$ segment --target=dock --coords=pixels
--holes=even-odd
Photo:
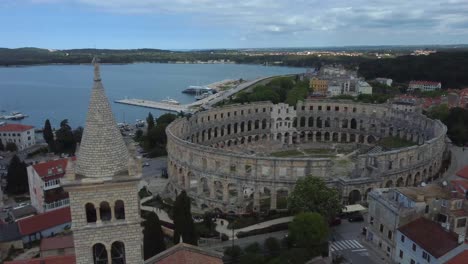
[[[189,105],[178,105],[161,102],[151,101],[152,100],[134,99],[124,99],[120,100],[116,100],[115,103],[125,104],[130,105],[144,107],[155,109],[157,109],[167,111],[180,113],[181,112],[189,112],[191,111],[188,106]]]

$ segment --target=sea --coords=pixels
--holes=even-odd
[[[173,64],[151,63],[138,63],[134,64],[101,64],[101,75],[103,84],[115,115],[116,121],[134,124],[137,119],[145,119],[150,111],[155,117],[165,113],[164,111],[114,103],[117,99],[132,98],[160,101],[169,97],[178,101],[182,104],[195,101],[194,96],[181,93],[190,85],[206,85],[227,79],[239,79],[250,80],[260,77],[305,72],[306,68],[234,64]],[[21,121],[6,121],[10,123],[20,123],[42,128],[46,119],[50,120],[53,127],[58,127],[61,121],[67,119],[72,128],[79,126],[84,126],[90,94],[93,83],[93,65],[44,65],[42,66],[10,67],[0,68],[0,115],[8,115],[15,110],[29,116]]]

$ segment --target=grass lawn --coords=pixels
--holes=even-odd
[[[303,153],[297,150],[285,150],[287,151],[283,151],[275,152],[271,153],[270,155],[274,157],[290,157],[299,156],[303,156]]]
[[[398,137],[386,137],[384,138],[383,138],[377,142],[377,145],[381,146],[385,148],[391,149],[398,148],[402,148],[411,146],[416,145],[414,142],[404,139],[402,139]]]

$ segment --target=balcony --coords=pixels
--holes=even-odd
[[[60,187],[60,179],[52,179],[54,180],[50,180],[43,183],[43,190],[45,191],[53,189]]]
[[[64,199],[49,203],[46,203],[43,205],[44,209],[45,212],[60,208],[69,206],[70,203],[69,198],[65,198],[67,199]]]

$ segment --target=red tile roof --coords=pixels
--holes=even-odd
[[[398,230],[434,257],[438,258],[444,255],[458,246],[458,237],[455,233],[447,231],[443,228],[437,223],[432,221],[425,218],[419,218],[399,228]],[[427,239],[431,237],[436,239]]]
[[[69,235],[65,236],[60,236],[47,238],[43,238],[41,241],[40,248],[41,251],[52,250],[58,249],[73,248],[74,246],[74,242],[73,237],[72,235]]]
[[[468,263],[468,250],[464,250],[464,251],[454,257],[447,262],[445,263],[448,264],[464,264]]]
[[[453,180],[450,182],[453,187],[459,194],[464,195],[465,195],[468,190],[468,181],[462,180]]]
[[[466,166],[460,170],[456,173],[456,175],[463,178],[468,179],[468,166]]]
[[[203,248],[183,243],[180,243],[156,255],[145,261],[146,264],[175,264],[173,263],[182,264],[221,264],[224,262],[222,260],[223,254],[218,252]]]
[[[39,164],[32,165],[34,169],[39,176],[45,180],[49,180],[53,178],[60,178],[64,176],[68,160],[67,158],[63,158],[63,159],[54,160],[42,163],[37,163]],[[76,157],[73,157],[72,160],[76,160]],[[49,168],[51,171],[50,175],[49,173]]]
[[[426,81],[410,81],[409,85],[415,84],[420,85],[437,85],[441,84],[440,82]]]
[[[35,128],[32,126],[25,125],[19,124],[7,124],[0,126],[0,132],[23,132]]]
[[[62,256],[52,256],[48,257],[31,259],[26,260],[22,260],[8,261],[4,263],[6,264],[75,264],[76,260],[75,255],[66,255]]]
[[[55,210],[38,215],[27,218],[22,219],[18,221],[19,230],[22,235],[27,235],[36,233],[43,230],[57,226],[63,224],[71,222],[71,215],[69,207],[59,209]]]

